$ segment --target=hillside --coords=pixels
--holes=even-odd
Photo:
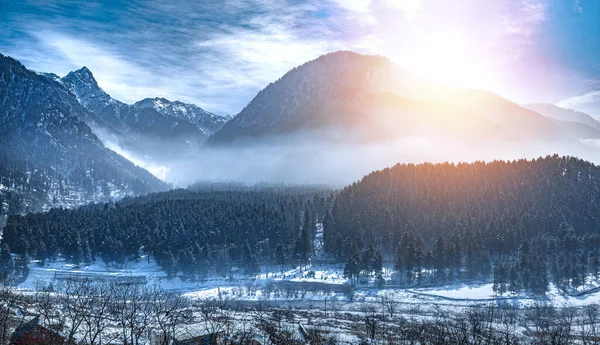
[[[598,130],[600,130],[600,121],[596,120],[591,116],[585,113],[569,109],[562,108],[552,104],[543,103],[539,103],[535,104],[528,104],[523,106],[539,113],[545,116],[553,118],[557,120],[564,121],[578,122],[589,126]]]
[[[220,191],[211,189],[190,190],[176,190],[134,198],[128,198],[116,203],[88,205],[77,209],[55,209],[50,212],[9,217],[2,240],[14,253],[25,254],[43,261],[62,257],[75,264],[85,263],[90,264],[95,257],[100,256],[105,262],[122,263],[139,258],[142,252],[148,259],[155,259],[169,275],[184,271],[188,277],[205,276],[210,271],[226,275],[233,266],[244,269],[247,274],[259,272],[258,261],[274,264],[306,262],[315,228],[311,225],[324,215],[326,189],[295,187],[251,188],[253,189]]]
[[[16,214],[26,211],[41,211],[53,206],[73,206],[92,201],[99,201],[167,189],[166,185],[146,171],[136,166],[118,154],[105,148],[84,121],[94,122],[93,114],[89,113],[65,87],[51,78],[28,70],[16,60],[0,54],[0,134],[0,207],[4,213]]]
[[[396,137],[402,137],[427,133],[455,133],[457,137],[476,140],[479,133],[494,133],[493,137],[509,140],[531,141],[571,141],[583,138],[600,138],[600,131],[582,123],[559,121],[522,107],[506,99],[485,91],[455,89],[431,84],[408,73],[386,58],[363,55],[347,51],[341,51],[327,54],[293,69],[258,93],[254,99],[235,117],[207,140],[207,146],[227,145],[236,142],[248,142],[275,138],[280,142],[287,134],[307,132],[320,135],[324,132],[335,138],[348,141],[365,136],[372,139],[388,139],[390,134]],[[389,101],[389,93],[404,98],[407,102]],[[408,100],[419,100],[420,107],[412,106]],[[453,124],[445,128],[446,123],[438,123],[442,120]],[[436,122],[430,120],[437,116]]]
[[[441,275],[436,279],[490,277],[493,264],[503,263],[509,270],[512,266],[520,275],[518,279],[530,279],[527,274],[537,276],[526,283],[525,289],[537,290],[535,286],[528,284],[535,280],[552,281],[563,287],[581,285],[581,277],[595,269],[587,264],[598,256],[597,246],[600,241],[600,205],[600,168],[588,162],[570,157],[550,156],[533,160],[480,162],[459,164],[400,164],[365,176],[362,180],[344,188],[335,199],[331,213],[324,219],[324,245],[329,253],[341,260],[349,260],[370,248],[375,248],[394,257],[396,269],[407,274],[408,280],[419,279],[421,269],[433,269]]]

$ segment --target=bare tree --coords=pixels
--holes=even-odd
[[[114,341],[106,331],[111,324],[110,315],[110,308],[114,291],[112,287],[108,284],[100,283],[90,287],[90,308],[88,312],[84,314],[83,323],[83,338],[88,345],[97,345],[103,342],[108,343],[109,339]]]
[[[257,335],[256,328],[255,330],[254,323],[255,319],[247,314],[243,313],[237,316],[234,325],[234,329],[232,333],[232,337],[236,344],[245,345],[251,344],[251,342]],[[264,318],[259,321],[263,322]]]
[[[111,313],[120,329],[120,337],[124,345],[139,345],[141,337],[145,334],[151,322],[152,310],[149,295],[146,289],[133,284],[119,284],[113,286],[113,302],[110,307]]]
[[[488,319],[486,311],[478,308],[474,308],[466,311],[466,320],[468,324],[471,337],[470,344],[479,344],[483,343],[483,339],[485,336],[485,326]]]
[[[213,300],[206,300],[200,307],[201,322],[206,332],[212,334],[217,334],[224,333],[227,335],[231,335],[232,318],[232,314],[231,310],[218,307],[218,302]],[[211,338],[211,342],[216,342],[216,339]],[[217,345],[215,344],[208,344],[211,345]]]
[[[0,325],[1,323],[0,338],[2,344],[6,344],[8,341],[10,328],[11,328],[10,322],[14,315],[13,311],[17,308],[22,300],[21,295],[13,292],[11,287],[13,282],[10,276],[6,274],[1,276],[0,289]]]
[[[509,345],[515,343],[517,339],[517,329],[518,313],[517,308],[513,305],[508,305],[498,310],[498,314],[500,319],[499,330],[502,340],[505,345]]]
[[[572,307],[566,307],[561,309],[559,313],[557,313],[553,321],[549,330],[548,336],[550,343],[558,345],[563,344],[572,344],[571,337],[572,327],[576,313],[576,309]]]
[[[392,320],[396,312],[400,304],[399,300],[394,298],[393,294],[388,292],[381,297],[382,299],[382,304],[385,310],[389,315]]]
[[[600,339],[598,338],[597,325],[596,325],[600,320],[600,309],[597,304],[592,304],[583,308],[581,317],[578,320],[578,324],[580,331],[583,345],[594,344],[600,344]]]
[[[39,315],[40,319],[46,324],[52,324],[56,322],[57,316],[56,305],[56,301],[55,294],[51,292],[46,289],[41,289],[39,286],[33,297],[34,309],[35,313]]]
[[[86,316],[92,308],[93,301],[94,297],[93,292],[93,283],[88,279],[68,279],[58,286],[57,298],[61,312],[57,314],[59,323],[64,329],[67,335],[67,342],[73,342]]]
[[[170,344],[171,339],[177,339],[177,326],[183,323],[186,318],[186,309],[189,305],[189,301],[180,294],[171,292],[166,292],[160,289],[155,289],[151,291],[151,308],[157,325],[161,333],[159,344],[162,345],[166,345]]]
[[[372,344],[375,340],[378,328],[379,328],[380,315],[377,307],[369,303],[362,303],[361,310],[364,314],[365,329],[367,338],[371,339]]]

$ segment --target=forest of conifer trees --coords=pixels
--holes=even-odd
[[[307,264],[313,249],[312,240],[315,235],[315,224],[324,212],[327,190],[309,188],[255,189],[238,191],[224,190],[176,190],[135,198],[128,198],[116,203],[94,204],[74,209],[53,209],[46,213],[36,213],[10,217],[1,241],[7,250],[27,260],[31,258],[43,261],[63,257],[76,264],[82,263],[91,264],[98,255],[106,262],[118,264],[145,256],[148,260],[155,259],[167,273],[174,274],[181,271],[188,277],[203,276],[211,269],[226,276],[232,267],[242,268],[246,275],[260,272],[259,262],[275,264]]]
[[[412,284],[432,281],[443,282],[493,278],[498,293],[524,290],[543,295],[551,281],[565,291],[575,290],[585,282],[586,277],[598,277],[598,246],[600,242],[600,169],[593,164],[571,157],[548,156],[534,160],[479,162],[468,164],[402,164],[366,175],[362,180],[343,189],[336,197],[331,210],[324,216],[324,244],[329,253],[352,268],[360,254],[375,248],[385,256],[392,259],[403,283]]]
[[[382,269],[386,265],[395,268],[394,282],[403,285],[476,280],[493,281],[496,293],[527,291],[543,295],[552,281],[563,291],[575,293],[587,280],[597,277],[600,269],[598,248],[600,244],[600,169],[593,164],[571,157],[548,156],[534,160],[479,162],[468,164],[401,164],[371,174],[338,192],[321,187],[217,187],[200,184],[189,188],[72,209],[54,209],[46,213],[10,216],[1,243],[10,252],[19,255],[21,263],[34,258],[43,261],[63,257],[75,263],[91,263],[96,257],[117,264],[142,257],[156,260],[169,275],[181,272],[191,279],[205,276],[210,270],[226,276],[234,266],[249,275],[259,273],[262,265],[307,265],[314,254],[316,225],[322,223],[324,248],[331,261],[345,264],[344,275],[354,282],[362,275],[381,278]]]

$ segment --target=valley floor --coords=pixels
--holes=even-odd
[[[154,260],[143,257],[119,267],[105,262],[99,257],[90,266],[76,266],[63,259],[44,263],[30,262],[28,278],[17,286],[23,294],[42,289],[68,279],[84,278],[100,282],[125,282],[155,286],[163,290],[178,292],[192,301],[193,320],[205,320],[202,314],[203,306],[214,302],[219,305],[229,307],[220,309],[220,313],[232,313],[228,316],[236,328],[244,328],[251,323],[255,329],[260,329],[260,319],[278,320],[278,330],[286,330],[298,337],[298,324],[335,338],[338,344],[356,344],[369,337],[369,322],[377,321],[378,338],[405,336],[412,330],[455,322],[454,328],[480,317],[479,324],[485,324],[487,316],[496,309],[502,316],[514,309],[520,311],[519,327],[515,324],[514,334],[526,334],[531,337],[536,337],[530,328],[536,326],[529,316],[539,312],[541,306],[551,306],[561,310],[579,310],[583,316],[585,307],[600,304],[600,293],[597,282],[590,281],[575,294],[567,295],[551,284],[545,297],[539,298],[526,293],[495,296],[490,282],[474,281],[468,284],[454,283],[416,287],[396,286],[392,267],[384,267],[385,284],[379,288],[374,278],[361,278],[354,288],[348,279],[343,278],[343,264],[324,264],[325,259],[320,244],[321,233],[320,227],[315,241],[316,255],[314,264],[303,267],[261,267],[262,274],[250,277],[235,274],[225,277],[213,274],[201,280],[191,281],[180,274],[170,278]],[[184,327],[196,329],[203,324],[182,325],[181,335],[191,332]],[[501,319],[493,332],[500,332],[504,324]],[[265,337],[266,331],[257,331],[255,338]],[[579,334],[574,328],[569,334]]]
[[[442,284],[432,287],[415,287],[411,288],[394,286],[390,280],[381,288],[376,287],[374,279],[357,283],[353,289],[347,279],[343,277],[343,265],[315,265],[291,269],[281,269],[251,277],[237,276],[225,277],[214,275],[194,281],[184,279],[181,275],[169,277],[156,262],[143,259],[128,263],[119,268],[107,264],[97,257],[96,262],[88,266],[78,267],[61,259],[43,265],[38,262],[32,262],[29,268],[30,272],[28,278],[17,286],[18,288],[31,291],[68,277],[83,277],[96,281],[109,281],[114,280],[144,282],[149,286],[155,286],[165,290],[174,290],[196,299],[225,297],[231,300],[248,301],[318,301],[333,300],[344,302],[374,300],[383,295],[391,297],[406,303],[424,303],[440,305],[465,305],[487,303],[509,303],[518,307],[531,305],[542,302],[558,306],[583,306],[600,302],[600,293],[596,283],[589,283],[575,296],[566,295],[551,284],[546,296],[541,298],[525,293],[515,294],[495,295],[491,283],[483,282]]]

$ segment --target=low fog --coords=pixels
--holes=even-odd
[[[379,141],[357,141],[344,138],[338,133],[330,133],[326,137],[322,133],[304,132],[299,134],[274,137],[267,140],[239,142],[226,147],[190,149],[183,154],[178,147],[171,148],[167,143],[156,142],[154,146],[163,148],[162,156],[174,157],[158,160],[146,155],[125,150],[122,146],[106,137],[102,137],[106,146],[149,171],[159,178],[178,187],[185,187],[195,182],[202,181],[229,182],[233,181],[251,184],[262,182],[300,184],[323,184],[340,187],[361,179],[365,174],[401,163],[444,162],[470,162],[480,160],[488,161],[495,160],[531,159],[554,154],[576,156],[596,163],[600,163],[600,140],[583,140],[572,143],[561,142],[503,141],[483,141],[447,139],[428,136],[415,136]]]

